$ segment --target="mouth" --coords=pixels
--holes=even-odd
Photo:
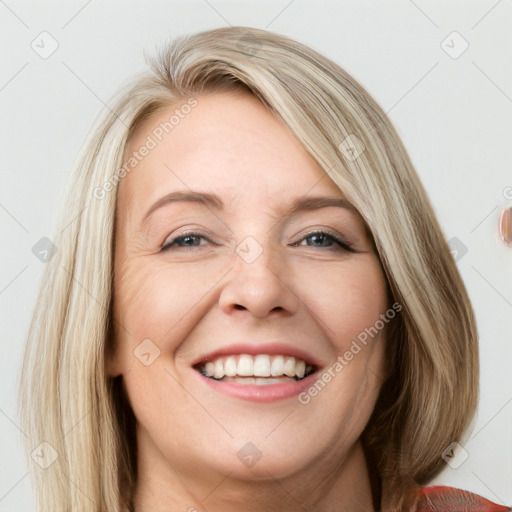
[[[305,379],[317,371],[317,367],[305,360],[297,357],[286,355],[278,355],[259,354],[255,355],[245,354],[234,354],[232,355],[221,355],[194,365],[194,369],[200,373],[205,378],[220,382],[233,383],[244,385],[266,386],[301,381]]]
[[[202,357],[194,362],[192,366],[202,383],[215,392],[231,398],[261,403],[268,403],[296,397],[314,383],[323,365],[311,355],[295,347],[277,343],[269,344],[242,344],[225,347]]]

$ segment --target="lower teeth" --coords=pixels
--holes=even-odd
[[[277,384],[287,382],[294,382],[298,380],[302,380],[295,377],[281,377],[277,378],[259,377],[224,377],[220,379],[217,379],[213,377],[209,377],[218,381],[227,382],[231,382],[243,384],[249,384],[266,385]]]
[[[195,367],[203,376],[217,381],[241,383],[242,384],[253,384],[264,385],[277,384],[285,382],[293,382],[302,380],[312,374],[316,370],[315,367],[308,365],[305,372],[304,376],[300,378],[296,376],[290,377],[283,375],[279,377],[240,377],[242,376],[229,377],[225,376],[221,378],[217,378],[206,374],[204,367]]]

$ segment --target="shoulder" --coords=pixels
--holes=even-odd
[[[417,495],[418,499],[416,512],[511,512],[512,508],[492,502],[476,494],[463,490],[451,487],[442,486],[420,487]]]

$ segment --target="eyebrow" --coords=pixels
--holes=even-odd
[[[224,204],[221,198],[217,195],[212,193],[192,191],[175,191],[164,196],[156,201],[148,210],[141,221],[141,225],[146,224],[154,212],[163,207],[173,203],[186,202],[199,203],[218,211],[224,210]],[[285,218],[290,216],[294,213],[302,211],[311,211],[328,207],[337,207],[346,209],[353,213],[358,213],[357,209],[345,199],[340,196],[303,196],[295,199],[287,210],[284,216]]]

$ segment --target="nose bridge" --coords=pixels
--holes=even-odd
[[[269,262],[270,242],[270,236],[265,235],[264,240],[262,235],[257,235],[259,240],[258,240],[252,235],[247,235],[236,247],[236,253],[247,265],[251,265],[258,260],[261,265]]]
[[[281,266],[280,259],[282,256],[279,250],[275,250],[275,241],[272,240],[272,233],[264,233],[261,231],[254,235],[248,235],[238,243],[235,250],[236,254],[234,265],[234,271],[237,276],[241,278],[246,289],[250,288],[256,293],[261,295],[264,291],[268,294],[275,289],[277,285],[276,280],[282,284],[278,276]]]
[[[231,278],[222,291],[219,299],[222,307],[226,312],[242,307],[258,317],[266,316],[269,312],[275,309],[280,309],[292,312],[296,310],[298,301],[282,274],[284,259],[272,236],[272,232],[258,230],[256,234],[246,236],[237,244],[233,260],[233,269],[231,273]]]
[[[254,206],[241,213],[240,221],[233,226],[234,230],[234,235],[237,242],[235,247],[237,267],[243,268],[250,274],[251,268],[261,268],[265,267],[268,272],[273,267],[278,267],[280,264],[278,260],[279,252],[279,240],[278,226],[275,225],[275,218],[260,210],[258,213],[258,207]],[[257,215],[249,212],[257,212]],[[239,263],[237,259],[243,260]]]

